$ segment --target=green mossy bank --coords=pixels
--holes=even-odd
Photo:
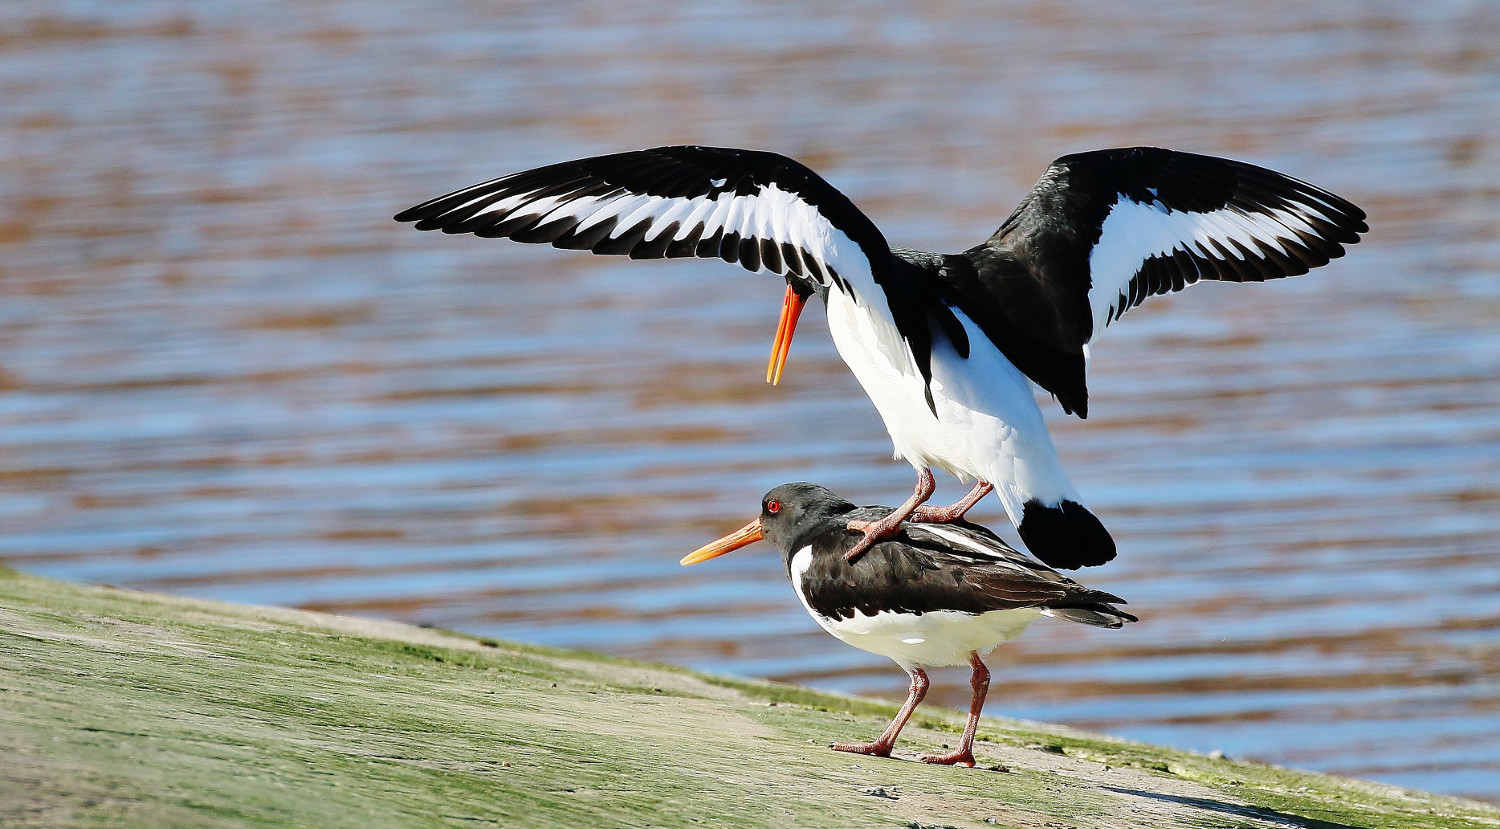
[[[0,826],[178,826],[835,827],[1500,827],[1500,808],[1381,785],[1205,757],[1043,725],[991,719],[981,731],[980,769],[932,767],[906,759],[881,760],[831,752],[829,740],[877,734],[895,709],[888,705],[766,683],[731,680],[589,654],[493,642],[397,624],[75,585],[0,571]],[[897,746],[907,759],[956,735],[959,715],[929,709]]]

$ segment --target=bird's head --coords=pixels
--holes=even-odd
[[[790,555],[793,550],[801,549],[812,534],[825,530],[830,523],[842,526],[847,520],[843,517],[855,506],[822,486],[800,482],[778,486],[760,499],[760,517],[718,540],[703,546],[683,557],[682,564],[694,564],[724,555],[764,539],[781,548],[782,555]]]

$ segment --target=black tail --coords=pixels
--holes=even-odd
[[[1051,567],[1062,569],[1077,569],[1081,567],[1102,565],[1116,557],[1115,543],[1101,522],[1085,507],[1071,500],[1064,500],[1057,506],[1047,506],[1035,500],[1025,502],[1022,520],[1018,528],[1020,536],[1031,553]]]

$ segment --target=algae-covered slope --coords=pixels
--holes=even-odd
[[[887,705],[771,684],[730,680],[588,654],[485,641],[390,623],[79,586],[0,571],[0,825],[275,826],[740,827],[991,827],[1395,827],[1500,826],[1500,811],[1486,805],[1361,782],[1208,758],[1031,723],[987,721],[974,770],[840,754],[824,748],[831,739],[876,735],[894,710]],[[928,710],[897,746],[906,758],[953,738],[959,716]]]

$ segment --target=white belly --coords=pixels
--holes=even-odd
[[[847,644],[892,659],[904,669],[968,664],[969,654],[976,653],[982,657],[1004,642],[1021,634],[1040,613],[1032,608],[990,611],[978,615],[949,611],[937,611],[917,615],[880,612],[870,617],[859,613],[852,619],[834,620],[812,614],[825,630]]]
[[[976,477],[994,484],[1013,521],[1019,522],[1023,503],[1033,498],[1052,505],[1064,498],[1080,499],[1063,472],[1028,379],[997,350],[974,322],[956,308],[954,312],[968,334],[971,346],[969,358],[961,358],[944,335],[935,329],[932,351],[932,390],[937,416],[927,407],[921,375],[892,321],[857,305],[850,296],[836,289],[827,294],[830,331],[838,351],[874,403],[891,436],[897,456],[917,466],[942,469],[961,478]]]
[[[791,569],[794,588],[805,609],[829,634],[854,647],[892,659],[904,669],[968,664],[970,653],[977,653],[982,657],[999,645],[1021,634],[1041,613],[1037,608],[1003,610],[974,614],[951,611],[935,611],[919,615],[883,612],[872,615],[856,612],[853,618],[835,620],[821,615],[808,605],[801,588],[801,579],[811,560],[811,548],[803,548],[792,557]]]

